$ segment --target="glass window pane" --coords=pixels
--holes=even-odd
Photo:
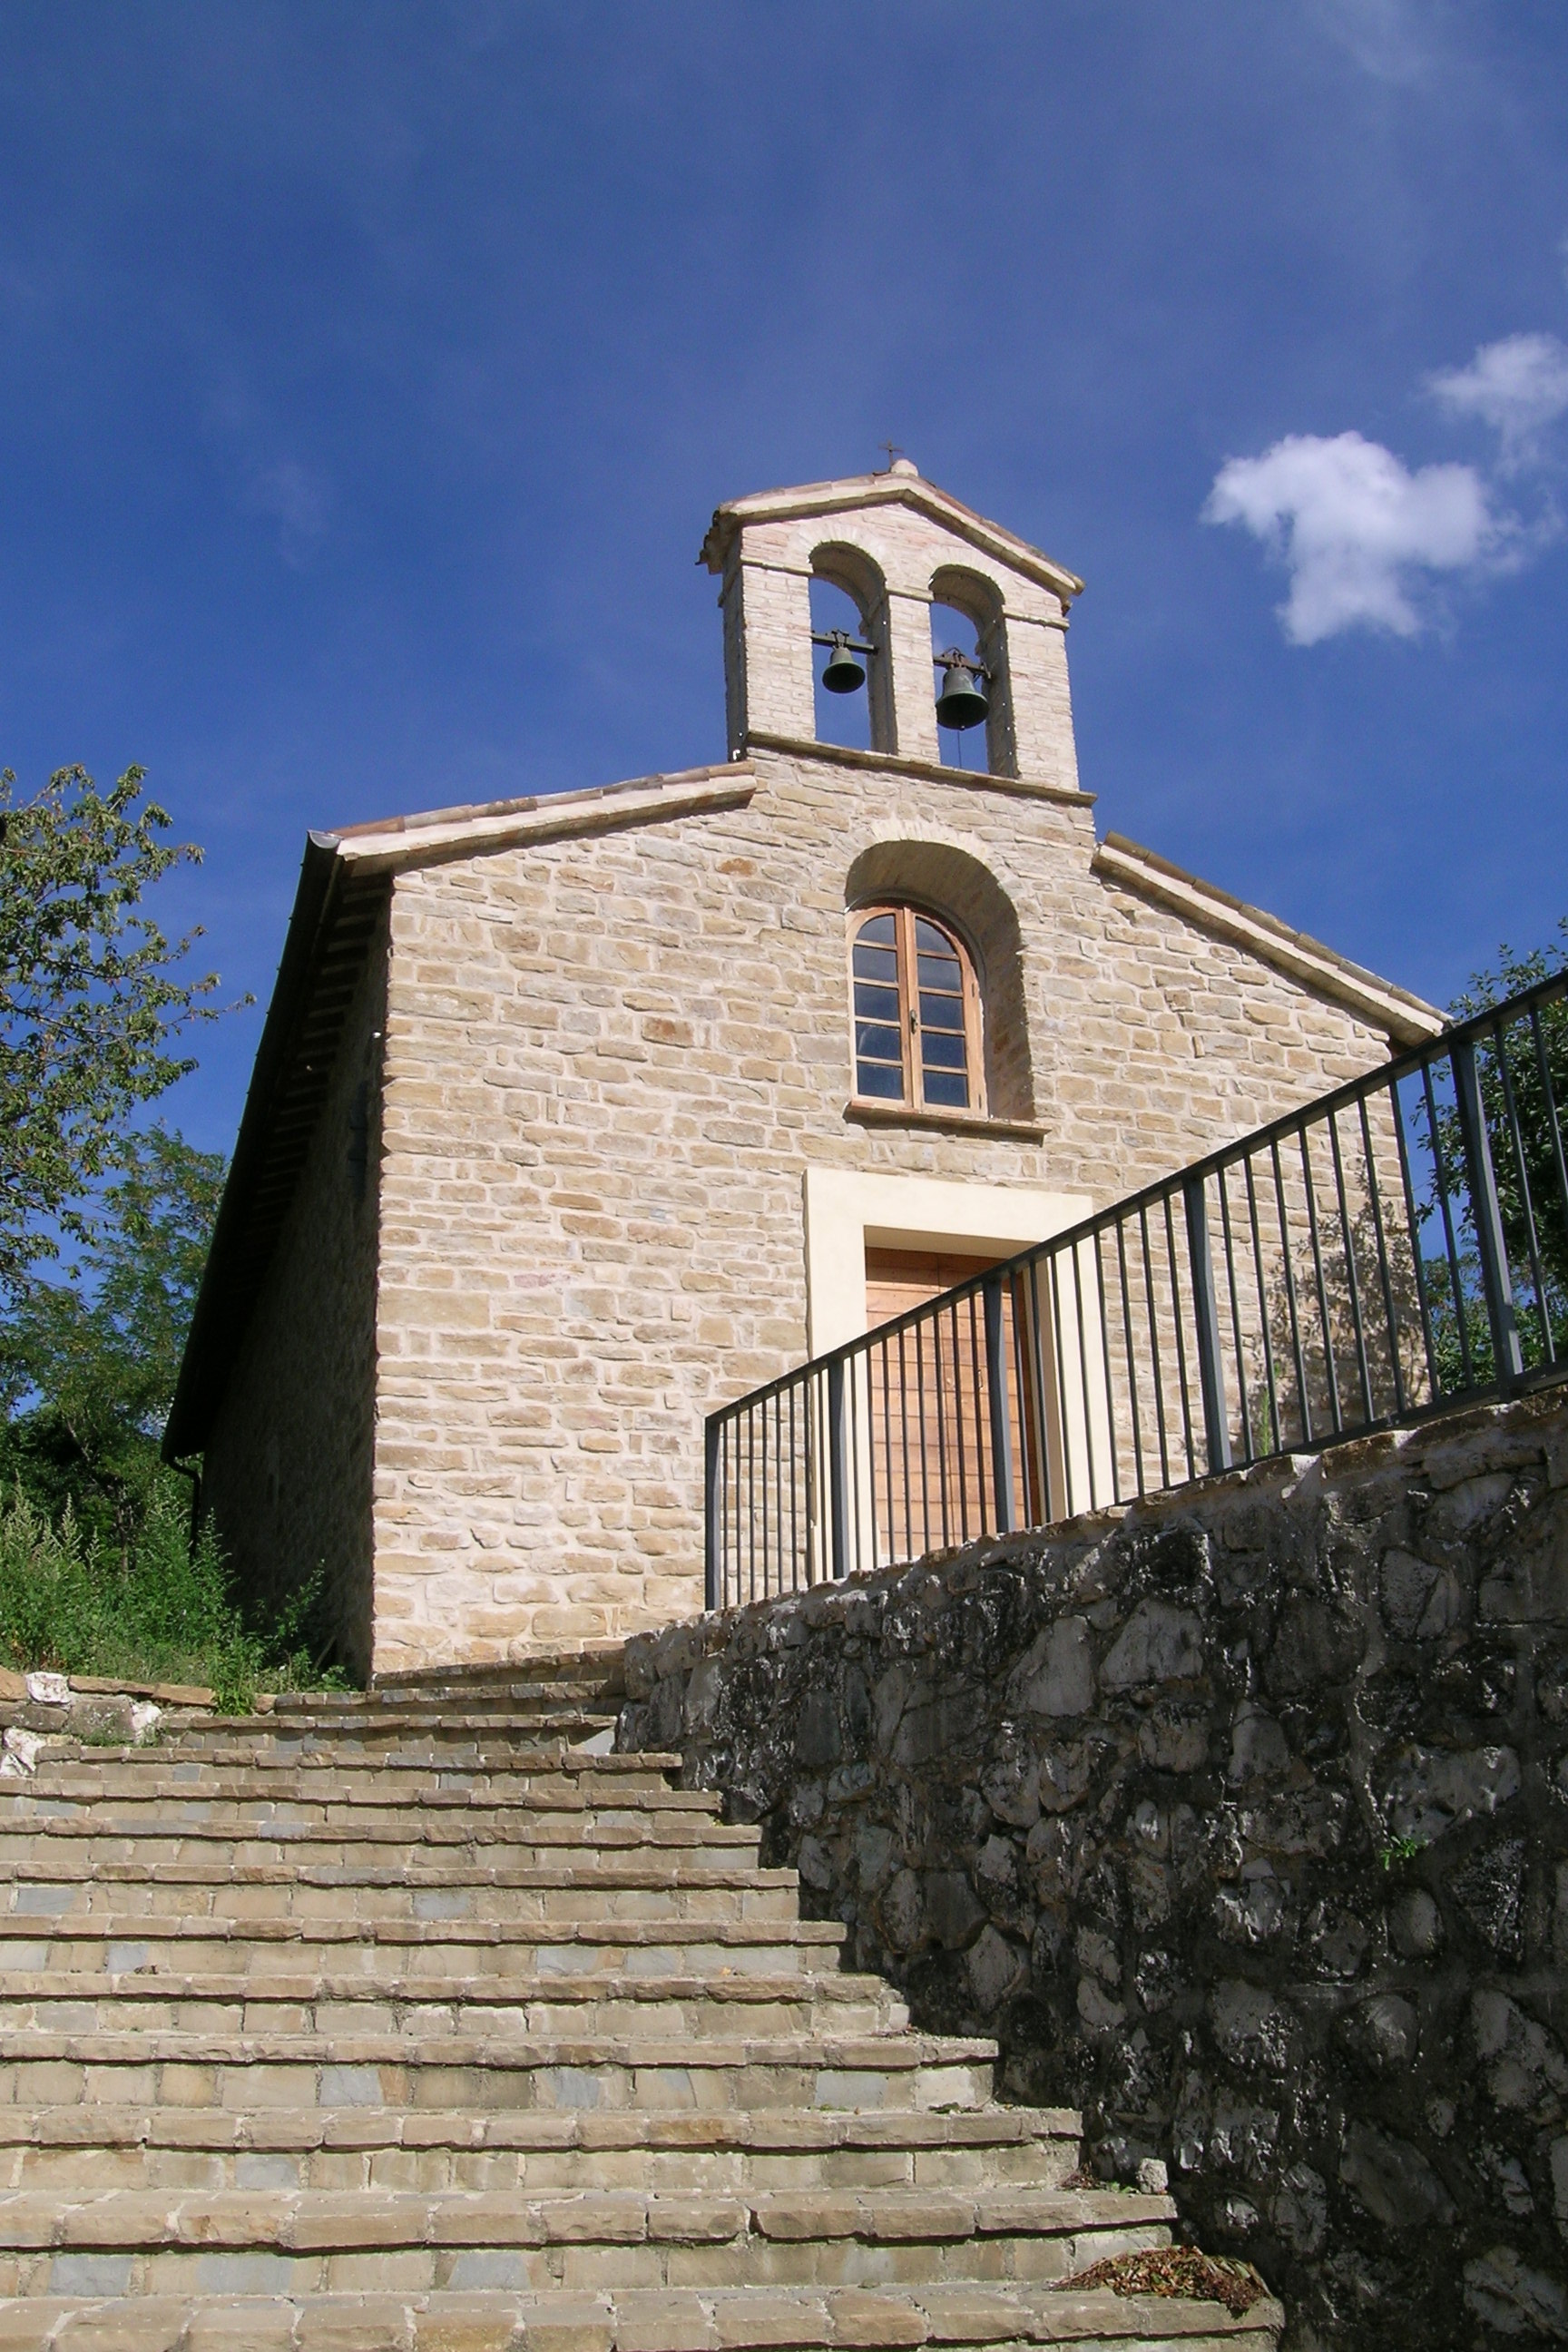
[[[895,950],[872,947],[858,944],[854,950],[853,967],[857,977],[889,984],[896,984],[898,974],[898,959]]]
[[[856,1051],[858,1056],[901,1064],[900,1033],[897,1026],[879,1026],[859,1022],[856,1033]]]
[[[858,1094],[889,1103],[922,1101],[932,1108],[972,1109],[973,1087],[969,1070],[966,990],[971,984],[963,951],[942,923],[909,908],[866,914],[853,925],[851,962],[856,1084]],[[906,1077],[906,1055],[918,1049],[920,1078]],[[918,1008],[918,1048],[910,1014]]]
[[[936,995],[922,992],[920,1001],[920,1019],[923,1028],[962,1032],[964,1024],[962,1001],[959,997]]]

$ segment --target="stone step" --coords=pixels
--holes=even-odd
[[[545,1865],[568,1855],[580,1872],[610,1859],[637,1856],[682,1862],[706,1857],[755,1857],[761,1838],[757,1828],[725,1824],[702,1812],[615,1821],[596,1812],[534,1821],[511,1811],[490,1817],[479,1808],[451,1812],[404,1808],[386,1820],[363,1819],[348,1811],[335,1824],[276,1814],[265,1822],[205,1819],[200,1807],[129,1814],[108,1804],[66,1815],[41,1812],[26,1822],[0,1811],[0,1868],[26,1864],[46,1876],[58,1861],[156,1864],[201,1859],[244,1864],[289,1860],[317,1866],[377,1861],[412,1868],[430,1860],[458,1862],[463,1857]]]
[[[565,1736],[588,1737],[617,1720],[623,1698],[559,1685],[504,1686],[432,1696],[397,1693],[354,1694],[335,1703],[276,1703],[268,1717],[269,1727],[280,1736],[298,1736],[301,1730],[322,1728],[349,1732],[368,1725],[378,1731],[388,1726],[422,1726],[465,1720],[490,1726],[500,1720],[527,1725],[529,1737],[538,1738],[543,1726],[559,1726]],[[187,1718],[192,1728],[205,1728],[221,1719],[210,1716]],[[592,1727],[586,1736],[579,1727]]]
[[[673,1787],[679,1758],[609,1754],[619,1662],[600,1657],[419,1677],[363,1694],[288,1696],[258,1718],[210,1719],[144,1748],[95,1749],[50,1735],[32,1776],[0,1782],[0,2352],[671,2352],[883,2343],[1275,2347],[1277,2307],[1240,2326],[1216,2307],[1054,2291],[1050,2281],[1104,2257],[1168,2242],[1168,2201],[1076,2188],[1079,2117],[994,2105],[994,2043],[914,2033],[892,1987],[836,1968],[846,1930],[799,1919],[795,1874],[759,1867],[757,1830],[723,1824],[714,1796]]]
[[[356,1710],[257,1717],[209,1717],[181,1729],[180,1748],[198,1755],[245,1737],[265,1738],[283,1753],[291,1746],[309,1743],[321,1748],[422,1745],[453,1746],[484,1740],[542,1747],[552,1739],[579,1749],[594,1737],[613,1735],[616,1713],[564,1708],[554,1712],[515,1707],[443,1709],[436,1708],[377,1707],[365,1704]]]
[[[428,1817],[457,1824],[468,1820],[501,1824],[521,1834],[534,1827],[546,1837],[583,1836],[599,1823],[642,1832],[658,1823],[665,1834],[692,1837],[718,1829],[733,1843],[756,1831],[725,1823],[713,1801],[654,1803],[652,1790],[627,1797],[594,1792],[542,1802],[536,1790],[430,1784],[417,1790],[400,1781],[323,1771],[315,1784],[295,1788],[259,1779],[248,1788],[236,1784],[187,1787],[127,1784],[94,1791],[56,1787],[40,1780],[0,1782],[0,1830],[14,1835],[57,1824],[226,1821],[249,1826],[273,1820],[337,1823],[357,1834],[380,1823],[416,1825]],[[667,1790],[660,1792],[667,1800],[704,1794]]]
[[[555,1680],[599,1689],[618,1698],[625,1696],[624,1643],[610,1642],[568,1651],[531,1653],[518,1659],[499,1659],[465,1664],[397,1670],[374,1676],[371,1688],[376,1696],[393,1696],[405,1691],[445,1694],[486,1687],[497,1682]]]
[[[1265,2298],[1239,2321],[1216,2304],[1072,2291],[1071,2285],[999,2288],[931,2284],[906,2287],[548,2292],[536,2294],[496,2290],[412,2295],[386,2290],[300,2299],[274,2294],[109,2299],[90,2286],[75,2297],[20,2298],[0,2308],[0,2352],[824,2352],[824,2347],[979,2346],[1011,2352],[1037,2345],[1079,2347],[1103,2344],[1139,2352],[1272,2352],[1285,2316],[1279,2305]]]
[[[556,1687],[624,1696],[624,1678],[619,1661],[612,1662],[544,1657],[510,1662],[494,1662],[483,1666],[454,1666],[433,1673],[397,1673],[374,1676],[367,1686],[341,1690],[305,1690],[277,1694],[271,1703],[278,1709],[450,1698],[455,1694],[481,1694],[498,1689]]]
[[[882,2189],[872,2193],[759,2194],[744,2199],[595,2190],[527,2199],[506,2191],[252,2190],[227,2191],[0,2192],[0,2294],[52,2295],[86,2288],[126,2297],[204,2292],[310,2294],[335,2292],[702,2288],[1048,2282],[1102,2259],[1170,2243],[1171,2200],[1114,2191]]]
[[[375,1681],[364,1688],[293,1691],[273,1695],[266,1710],[280,1716],[349,1712],[370,1707],[477,1705],[514,1694],[526,1700],[544,1696],[566,1696],[577,1704],[592,1698],[616,1706],[625,1694],[611,1691],[604,1677],[558,1671],[535,1673],[510,1672],[469,1677],[445,1676],[424,1682]]]
[[[581,1685],[545,1682],[525,1682],[513,1686],[477,1685],[466,1690],[418,1691],[407,1687],[338,1693],[296,1693],[276,1696],[265,1716],[270,1730],[293,1733],[302,1726],[346,1727],[354,1724],[427,1718],[438,1722],[472,1717],[516,1717],[522,1725],[533,1726],[542,1713],[615,1722],[621,1703],[618,1698],[598,1699]],[[205,1719],[255,1722],[257,1716]],[[200,1730],[204,1724],[193,1722],[191,1728]]]
[[[589,1755],[572,1749],[564,1765],[554,1752],[500,1748],[471,1759],[393,1754],[385,1757],[313,1756],[291,1746],[285,1751],[231,1745],[214,1756],[189,1758],[184,1738],[171,1747],[90,1750],[70,1742],[45,1750],[32,1777],[0,1782],[5,1797],[92,1794],[95,1787],[106,1796],[166,1790],[185,1799],[230,1790],[255,1797],[320,1799],[397,1804],[422,1804],[428,1794],[453,1792],[500,1804],[531,1804],[552,1813],[580,1804],[616,1808],[669,1801],[668,1808],[715,1812],[720,1801],[706,1792],[672,1789],[668,1780],[680,1759]]]
[[[386,1863],[315,1865],[298,1860],[241,1864],[218,1861],[96,1862],[68,1853],[43,1865],[0,1862],[0,1911],[35,1918],[105,1911],[244,1918],[307,1916],[437,1918],[482,1917],[572,1922],[673,1918],[788,1921],[797,1916],[798,1882],[795,1872],[676,1856],[608,1858],[595,1864],[426,1862],[417,1871]]]
[[[117,2109],[91,2104],[35,2112],[0,2107],[0,2188],[228,2189],[616,2189],[655,2194],[1006,2188],[1061,2189],[1079,2163],[1081,2119],[1075,2111],[988,2107],[966,2111],[587,2112],[569,2110],[481,2115],[363,2108],[265,2109],[240,2116],[211,2108]]]
[[[37,1916],[0,1913],[0,1971],[58,1972],[79,1976],[200,1973],[243,1979],[311,1968],[380,1982],[412,1971],[446,1977],[493,1974],[517,1984],[595,1979],[606,1973],[787,1976],[829,1965],[848,1934],[841,1923],[787,1920],[770,1925],[704,1920],[608,1920],[577,1925],[560,1921],[502,1921],[486,1917],[356,1920],[319,1917],[218,1920],[174,1915],[87,1915],[64,1933],[40,1935]]]
[[[320,1743],[325,1752],[335,1752],[339,1745],[398,1745],[421,1740],[519,1738],[535,1746],[555,1738],[572,1748],[588,1748],[591,1756],[609,1751],[616,1716],[599,1707],[533,1707],[509,1702],[502,1706],[467,1706],[457,1711],[434,1707],[378,1707],[352,1715],[298,1715],[267,1717],[266,1738],[282,1743]],[[180,1738],[234,1738],[243,1717],[197,1717]]]
[[[992,2041],[900,2032],[777,2037],[707,2033],[693,2039],[649,2035],[499,2037],[293,2034],[209,2036],[152,2030],[102,2033],[0,2030],[0,2105],[32,2109],[80,2104],[216,2106],[236,2111],[283,2105],[466,2108],[477,2112],[541,2108],[975,2108],[987,2102],[993,2084],[996,2046]]]
[[[715,1792],[658,1786],[632,1793],[583,1786],[581,1777],[509,1786],[509,1776],[429,1775],[410,1786],[408,1774],[369,1769],[345,1773],[330,1765],[284,1767],[269,1771],[236,1768],[194,1776],[190,1767],[163,1766],[154,1751],[144,1761],[107,1768],[45,1758],[31,1780],[0,1781],[0,1823],[75,1816],[100,1811],[120,1817],[140,1811],[181,1817],[188,1807],[211,1819],[259,1817],[272,1811],[303,1809],[334,1818],[393,1818],[410,1811],[529,1817],[548,1823],[597,1817],[617,1821],[718,1818],[722,1801]]]
[[[615,1755],[553,1743],[479,1739],[470,1734],[451,1744],[421,1740],[412,1735],[373,1749],[344,1740],[314,1745],[304,1738],[282,1739],[270,1746],[189,1734],[164,1748],[127,1747],[99,1751],[105,1767],[145,1765],[177,1755],[193,1788],[201,1785],[204,1771],[242,1769],[260,1774],[312,1771],[327,1775],[401,1773],[436,1782],[492,1775],[514,1788],[531,1782],[545,1788],[556,1784],[563,1771],[618,1800],[629,1792],[668,1788],[680,1759]],[[94,1753],[75,1741],[61,1741],[45,1749],[44,1767],[58,1761],[79,1763]]]
[[[495,1975],[458,1979],[406,1974],[374,1986],[357,1977],[311,1970],[256,1979],[142,1971],[95,1978],[9,1972],[0,1977],[0,2032],[103,2033],[152,2032],[271,2038],[283,2034],[436,2036],[451,2032],[458,2037],[752,2034],[775,2036],[895,2032],[909,2021],[907,2006],[881,1979],[845,1974],[719,1978],[595,1974],[521,1987]]]

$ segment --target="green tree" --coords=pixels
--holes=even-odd
[[[1559,995],[1535,1007],[1533,1019],[1515,1017],[1477,1045],[1477,1073],[1526,1361],[1541,1358],[1541,1317],[1548,1318],[1557,1350],[1568,1342],[1568,1198],[1565,1194],[1563,1156],[1568,1150],[1568,995]],[[1493,1352],[1474,1247],[1461,1223],[1457,1233],[1459,1297],[1446,1255],[1428,1241],[1427,1270],[1435,1340],[1444,1388],[1458,1388],[1464,1381],[1461,1317],[1473,1381],[1483,1384],[1493,1377]],[[1457,1021],[1485,1013],[1568,968],[1568,917],[1558,924],[1558,938],[1523,955],[1502,943],[1495,970],[1479,971],[1448,1008]],[[1439,1100],[1436,1138],[1447,1174],[1456,1217],[1467,1192],[1467,1167],[1460,1121],[1451,1101]],[[1429,1234],[1442,1231],[1436,1161],[1425,1214]],[[1428,1151],[1434,1142],[1423,1110],[1417,1127]],[[1532,1263],[1532,1245],[1542,1274],[1538,1297]]]
[[[197,1151],[177,1134],[159,1126],[121,1139],[121,1174],[103,1188],[69,1281],[50,1281],[34,1274],[13,1283],[8,1309],[0,1319],[0,1401],[5,1408],[5,1468],[52,1519],[68,1503],[79,1523],[125,1549],[162,1478],[157,1455],[226,1171],[222,1156]]]
[[[120,1174],[100,1189],[86,1238],[66,1280],[32,1274],[13,1286],[0,1328],[0,1660],[9,1664],[212,1684],[225,1706],[245,1708],[259,1681],[279,1687],[317,1686],[322,1680],[321,1571],[280,1605],[242,1609],[210,1526],[192,1540],[189,1487],[160,1460],[159,1448],[225,1174],[222,1158],[195,1150],[176,1134],[156,1127],[121,1139]]]
[[[1558,1151],[1568,1145],[1563,1124],[1568,1117],[1568,996],[1560,996],[1538,1008],[1535,1024],[1514,1022],[1504,1030],[1501,1045],[1483,1051],[1478,1062],[1505,1235],[1512,1265],[1529,1275],[1531,1221],[1543,1270],[1561,1296],[1568,1292],[1568,1203],[1563,1197]],[[1559,939],[1520,957],[1505,944],[1500,948],[1498,971],[1477,973],[1451,1008],[1457,1019],[1479,1013],[1568,968],[1567,916],[1558,925]],[[1529,1214],[1521,1171],[1521,1156],[1529,1197]],[[1516,1121],[1521,1147],[1512,1139]],[[1514,1118],[1508,1117],[1510,1093]]]
[[[17,801],[12,772],[0,775],[0,1293],[15,1292],[37,1261],[58,1254],[60,1238],[83,1243],[90,1234],[92,1190],[128,1161],[128,1118],[195,1066],[173,1049],[179,1033],[191,1020],[214,1017],[215,975],[184,981],[175,971],[199,931],[172,942],[142,909],[143,893],[174,865],[200,862],[196,847],[163,841],[171,821],[163,808],[141,796],[144,772],[134,765],[105,793],[77,766],[60,770],[31,800]]]

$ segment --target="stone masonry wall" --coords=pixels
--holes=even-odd
[[[375,1516],[377,1670],[571,1643],[654,1625],[700,1606],[701,1416],[807,1353],[803,1178],[811,1166],[1115,1197],[1384,1058],[1385,1037],[1229,942],[1091,871],[1095,840],[1087,799],[954,773],[951,782],[758,751],[750,806],[454,860],[401,873],[393,895],[383,1179]],[[853,1087],[845,928],[847,877],[869,850],[919,844],[926,887],[948,850],[981,861],[1016,909],[1039,1142],[1005,1127],[861,1124],[847,1108]]]
[[[1250,2256],[1289,2305],[1291,2346],[1421,2352],[1568,2337],[1568,1401],[1563,1390],[1208,1482],[1159,1501],[673,1629],[628,1645],[622,1747],[683,1748],[689,1783],[723,1790],[731,1817],[764,1822],[763,1859],[797,1865],[810,1906],[850,1925],[849,1958],[905,1986],[918,2023],[997,2032],[1005,2091],[1020,2100],[1082,2104],[1096,2166],[1112,2179],[1163,2159],[1185,2224],[1206,2247]]]
[[[369,1670],[373,1622],[372,1473],[374,1433],[379,1075],[384,1016],[386,940],[384,921],[342,1033],[333,1074],[301,1176],[205,1455],[203,1499],[245,1590],[272,1595],[289,1591],[325,1563],[324,1601],[339,1658],[357,1676]]]

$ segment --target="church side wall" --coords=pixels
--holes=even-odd
[[[373,1613],[372,1468],[375,1402],[374,1327],[378,1178],[377,1097],[385,999],[386,926],[383,920],[342,1034],[331,1079],[295,1196],[205,1456],[203,1496],[245,1591],[275,1597],[288,1593],[324,1563],[326,1612],[342,1662],[357,1675],[369,1671]]]
[[[1162,906],[1145,904],[1092,875],[1093,835],[1084,803],[757,752],[759,789],[749,807],[456,861],[402,875],[394,888],[384,1107],[375,1484],[377,1670],[622,1634],[701,1606],[701,1416],[807,1353],[803,1174],[812,1167],[1089,1193],[1104,1202],[1385,1057],[1382,1035]],[[845,942],[845,877],[868,847],[900,839],[954,849],[984,864],[1017,909],[1039,1143],[1016,1135],[863,1125],[845,1114],[852,1086]]]

